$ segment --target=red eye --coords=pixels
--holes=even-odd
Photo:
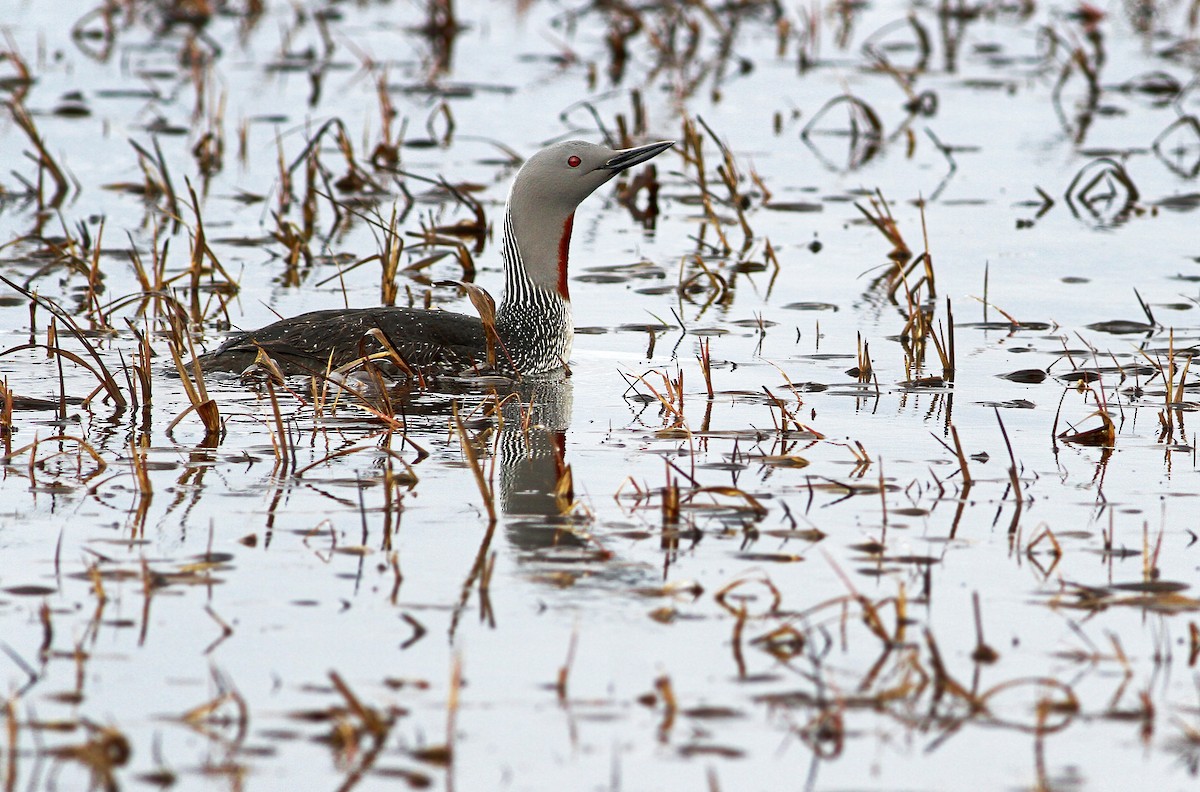
[[[568,158],[567,162],[570,167],[575,168],[581,164],[581,159],[577,156],[573,155]]]

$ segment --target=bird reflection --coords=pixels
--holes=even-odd
[[[518,383],[513,390],[514,397],[503,401],[501,434],[499,439],[500,501],[502,512],[508,517],[506,533],[511,543],[520,550],[535,551],[551,547],[581,547],[587,543],[568,529],[564,514],[574,502],[570,474],[566,459],[566,434],[570,424],[573,398],[572,381],[560,372],[556,375]]]

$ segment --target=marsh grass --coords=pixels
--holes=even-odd
[[[877,726],[921,750],[878,758],[882,784],[941,783],[943,747],[1030,759],[1022,784],[1048,790],[1086,763],[1094,734],[1135,749],[1158,782],[1169,731],[1194,752],[1198,732],[1171,668],[1174,637],[1197,664],[1200,602],[1186,593],[1187,533],[1174,500],[1191,444],[1194,328],[1154,317],[1163,284],[1133,277],[1144,322],[1100,321],[1086,330],[1140,334],[1133,348],[1113,347],[1031,315],[1009,272],[983,265],[983,323],[957,322],[949,295],[961,293],[946,229],[965,215],[948,197],[987,146],[944,144],[936,129],[971,85],[952,61],[964,41],[998,40],[970,50],[970,68],[1053,104],[1079,166],[1059,187],[1034,187],[1018,232],[1068,233],[1053,221],[1074,222],[1118,240],[1123,225],[1192,210],[1142,166],[1165,160],[1187,190],[1188,85],[1170,75],[1117,81],[1103,45],[1118,37],[1094,9],[1050,19],[940,5],[861,30],[866,5],[788,9],[769,4],[583,7],[552,15],[548,84],[598,88],[562,111],[561,123],[623,147],[680,124],[678,157],[626,175],[607,194],[637,226],[636,266],[590,295],[652,310],[652,321],[628,330],[615,319],[596,331],[643,333],[650,342],[617,406],[584,392],[572,429],[545,426],[551,405],[469,386],[449,403],[381,331],[351,364],[291,380],[263,353],[253,385],[207,380],[196,353],[212,331],[227,329],[252,299],[328,289],[345,306],[376,292],[383,304],[433,307],[464,291],[487,331],[489,366],[509,357],[494,329],[495,302],[474,279],[494,276],[493,219],[500,189],[533,142],[480,126],[472,104],[508,87],[459,81],[454,46],[475,25],[448,1],[422,5],[418,24],[385,32],[418,48],[414,63],[379,54],[367,7],[275,15],[262,5],[100,8],[77,19],[71,37],[99,71],[116,55],[144,84],[136,104],[164,118],[133,128],[118,181],[76,183],[68,113],[107,111],[113,96],[72,98],[63,116],[34,103],[59,76],[54,60],[26,61],[9,43],[0,86],[18,145],[0,208],[30,226],[0,245],[22,340],[0,351],[0,443],[13,512],[60,521],[57,547],[5,572],[6,654],[15,670],[6,704],[4,788],[33,786],[46,777],[116,789],[139,767],[141,781],[162,785],[217,775],[238,786],[276,771],[292,783],[291,758],[327,749],[327,780],[347,790],[385,777],[415,787],[469,785],[492,709],[529,718],[532,770],[586,763],[613,744],[609,786],[665,765],[675,781],[702,764],[710,790],[722,773],[754,785],[759,760],[805,758],[812,768],[856,762]],[[251,61],[252,81],[283,71],[303,75],[312,123],[248,112],[242,85],[219,69],[231,50],[212,29],[239,33],[238,50],[256,58],[263,18],[279,23],[278,62]],[[778,66],[753,51],[763,44],[805,76],[848,62],[872,93],[819,95],[781,106],[777,84],[758,121],[729,118],[727,98]],[[219,669],[233,655],[274,650],[254,629],[286,642],[299,630],[343,669],[270,680],[271,696]],[[790,327],[777,295],[831,289],[828,274],[859,252],[881,264],[849,321],[824,313]],[[505,515],[505,437],[554,445],[536,492],[549,505],[538,515]],[[500,689],[465,678],[465,656],[483,681],[511,660],[479,648],[514,625],[530,630],[529,657],[563,644],[563,613],[581,610],[557,659]],[[95,691],[171,641],[182,642],[169,674],[151,676],[101,725]],[[1163,131],[1109,156],[1086,140],[1091,125],[1150,113],[1157,95],[1173,114]],[[609,643],[658,654],[638,682],[619,668],[608,688],[595,683]],[[1130,477],[1148,447],[1165,459],[1155,528]],[[1004,401],[982,401],[998,350],[1017,347],[1045,359],[1003,378]],[[204,508],[229,509],[254,525],[213,528],[203,554],[179,554]],[[161,685],[190,685],[199,658],[204,691],[167,715],[138,707]],[[546,759],[543,702],[549,688],[571,749]],[[887,159],[936,169],[937,188],[883,178]],[[797,136],[836,179],[780,168]],[[1048,434],[1048,408],[1022,417],[1052,376],[1066,381]],[[996,19],[1047,47],[1024,60],[1008,51]],[[267,552],[301,567],[239,588]],[[161,750],[143,723],[187,730],[191,744]],[[174,76],[140,69],[158,49],[171,54]],[[110,192],[111,214],[83,214],[95,188]],[[173,434],[194,413],[205,434],[193,445]],[[1045,638],[1042,619],[1060,626],[1078,652]],[[770,124],[778,151],[763,151],[751,123]],[[596,384],[595,348],[586,350],[581,390]],[[176,628],[191,617],[207,631],[198,645]],[[1165,48],[1188,39],[1165,29],[1144,32]],[[452,181],[428,161],[469,173]],[[1148,408],[1156,436],[1140,439]],[[234,213],[257,205],[258,225]],[[314,606],[338,602],[336,621]],[[154,368],[168,357],[178,380]],[[151,43],[131,55],[135,32]]]

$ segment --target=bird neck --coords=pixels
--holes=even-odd
[[[502,254],[506,276],[506,285],[526,283],[557,294],[564,300],[569,301],[567,274],[569,251],[575,206],[566,206],[535,186],[522,185],[514,187],[507,201],[504,223]]]
[[[525,206],[518,197],[510,196],[505,215],[501,253],[505,277],[504,294],[497,315],[497,328],[505,344],[507,353],[520,373],[531,374],[554,370],[565,364],[570,355],[573,342],[573,323],[568,284],[568,260],[574,213],[547,212],[543,206]]]

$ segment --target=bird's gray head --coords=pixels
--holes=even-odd
[[[558,211],[572,212],[585,198],[620,172],[650,159],[673,145],[673,141],[664,141],[625,150],[614,150],[604,146],[582,141],[564,141],[545,148],[528,159],[518,173],[512,189],[524,199],[536,201],[544,210],[553,207]]]
[[[554,144],[531,156],[518,172],[509,194],[505,229],[508,266],[518,266],[535,285],[556,291],[565,299],[569,299],[566,286],[566,265],[574,210],[585,198],[620,172],[651,159],[672,146],[674,141],[663,141],[623,150],[614,150],[604,146],[582,141],[567,141]]]

